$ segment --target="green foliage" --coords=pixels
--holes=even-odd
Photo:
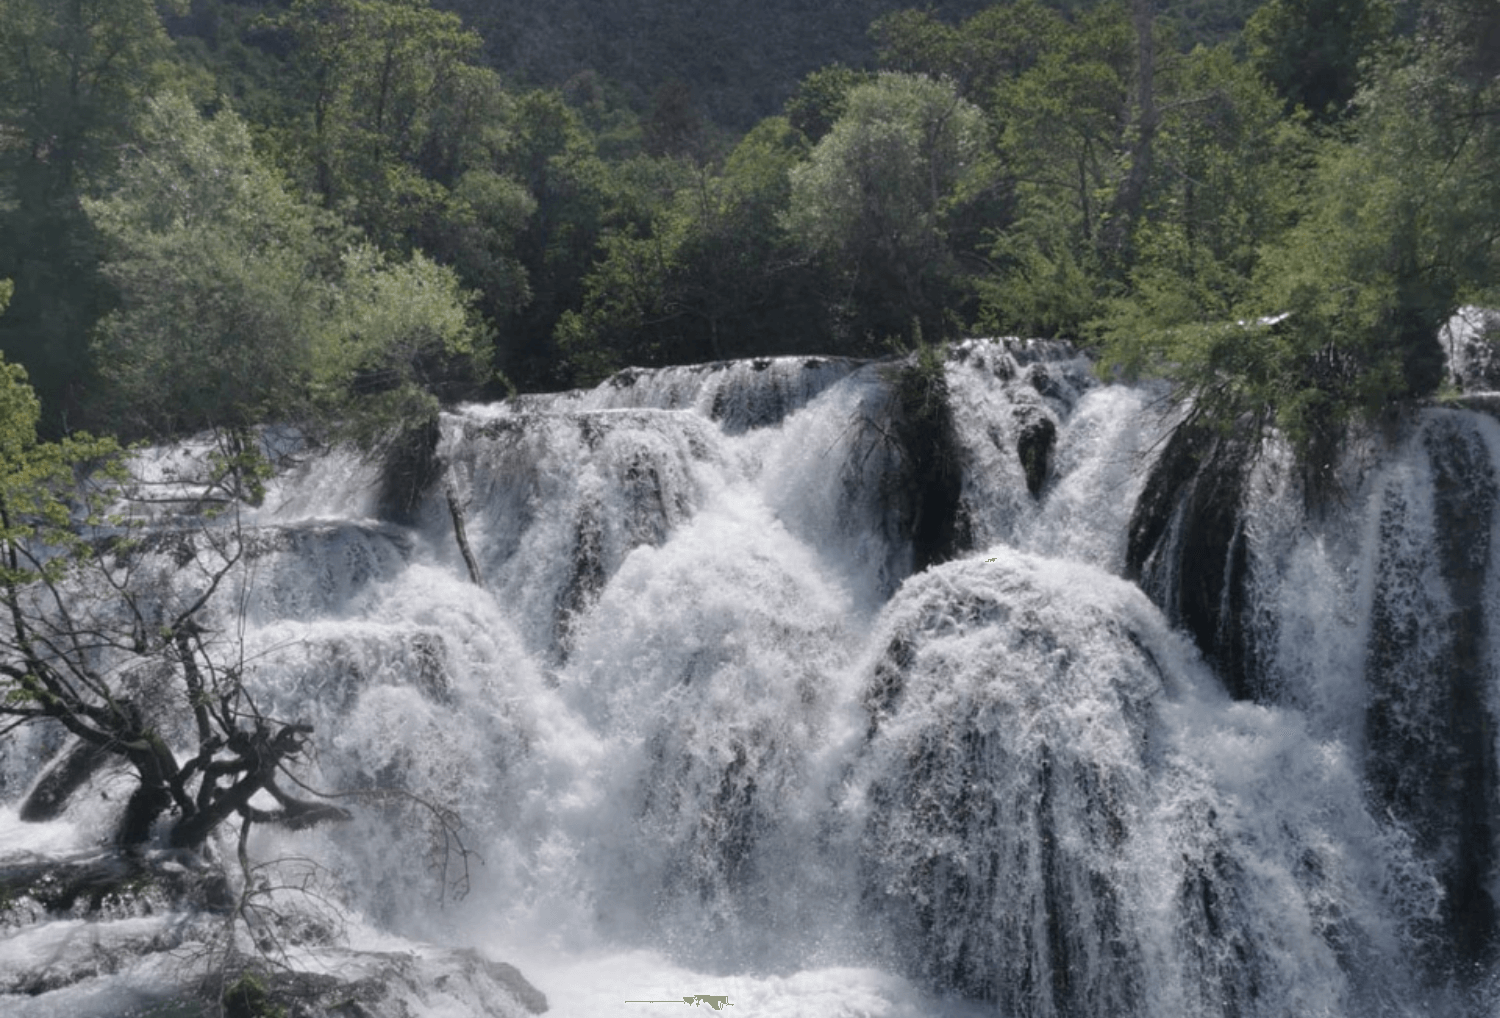
[[[108,244],[104,272],[121,294],[122,306],[103,321],[95,347],[120,423],[139,433],[169,434],[215,425],[239,429],[271,417],[299,414],[305,407],[302,376],[327,296],[320,279],[335,243],[336,220],[292,196],[278,176],[255,156],[246,125],[230,111],[204,121],[185,97],[169,94],[152,101],[141,124],[139,145],[125,157],[115,188],[105,197],[85,203],[88,213]]]
[[[1496,240],[1500,235],[1500,191],[1492,168],[1498,142],[1493,115],[1487,129],[1469,115],[1473,101],[1494,102],[1494,86],[1487,99],[1457,85],[1437,61],[1419,61],[1389,71],[1360,101],[1355,142],[1327,147],[1314,184],[1312,210],[1267,257],[1256,284],[1261,305],[1293,312],[1287,331],[1292,353],[1313,366],[1301,376],[1310,384],[1278,411],[1290,429],[1300,433],[1316,427],[1324,414],[1334,423],[1351,416],[1375,417],[1392,401],[1424,397],[1436,390],[1443,376],[1443,354],[1436,334],[1467,294],[1494,281]]]
[[[721,172],[672,161],[638,164],[632,196],[619,203],[633,205],[636,213],[624,224],[606,231],[601,241],[602,256],[587,279],[583,309],[563,314],[556,336],[580,382],[595,381],[625,364],[650,365],[795,349],[799,329],[797,310],[809,301],[799,290],[806,278],[778,220],[790,197],[789,173],[806,155],[806,140],[782,118],[770,118],[750,133],[728,158]]]
[[[1055,7],[1032,0],[992,4],[959,25],[948,25],[929,11],[909,10],[895,12],[876,21],[870,32],[878,42],[880,63],[885,69],[945,78],[954,82],[965,97],[984,105],[1000,87],[1032,69],[1068,30],[1068,23]]]
[[[751,4],[735,0],[551,0],[545,6],[523,0],[450,0],[444,5],[458,11],[485,36],[489,61],[509,79],[565,89],[575,76],[591,71],[618,84],[636,110],[645,111],[658,87],[676,78],[688,85],[700,110],[715,124],[740,134],[779,109],[798,81],[814,69],[836,63],[855,68],[867,66],[873,53],[867,31],[872,18],[911,5],[907,0],[863,0],[831,3],[826,0],[772,0]],[[987,0],[941,0],[935,5],[946,16],[965,16],[987,6]]]
[[[368,447],[393,429],[436,417],[439,402],[430,388],[453,370],[444,365],[474,359],[483,364],[482,334],[471,311],[472,297],[463,291],[455,273],[418,253],[403,262],[392,262],[367,243],[344,250],[330,301],[311,351],[309,370],[313,406],[340,422],[343,434]]]
[[[989,262],[997,270],[974,282],[981,304],[978,320],[980,327],[988,332],[1043,337],[1077,337],[1101,309],[1101,274],[1097,258],[1089,245],[1079,242],[1078,221],[1068,206],[1044,201],[1030,201],[1016,219],[997,232],[989,250]]]
[[[893,380],[893,395],[904,421],[915,429],[934,429],[944,422],[949,411],[946,372],[947,344],[929,344],[921,340],[919,335],[909,357],[895,373]]]
[[[554,331],[563,313],[583,306],[585,279],[595,258],[597,244],[613,205],[617,182],[598,153],[580,115],[555,91],[528,91],[512,98],[502,123],[505,141],[497,158],[497,168],[524,187],[536,205],[515,242],[515,255],[527,274],[529,301],[495,317],[508,341],[500,353],[500,368],[525,387],[558,388],[571,383],[554,342]]]
[[[1167,0],[1162,6],[1162,14],[1178,27],[1187,47],[1200,44],[1210,47],[1238,41],[1246,21],[1261,4],[1260,0]]]
[[[443,205],[443,186],[476,162],[495,139],[487,131],[500,95],[495,75],[473,63],[482,42],[476,34],[464,29],[458,15],[434,10],[425,0],[296,0],[270,22],[289,36],[294,49],[286,94],[300,116],[284,131],[284,140],[306,185],[319,194],[330,207],[343,208],[385,248],[409,243],[418,221]]]
[[[271,1003],[265,983],[254,974],[247,972],[223,991],[222,1002],[227,1018],[285,1018],[285,1008]]]
[[[537,207],[537,200],[516,180],[488,168],[467,169],[450,188],[440,222],[422,233],[422,249],[441,263],[453,267],[466,286],[483,295],[484,306],[496,318],[527,305],[531,298],[531,279],[519,256],[521,240]]]
[[[526,264],[525,232],[538,201],[507,163],[517,141],[509,129],[516,108],[494,72],[478,63],[482,41],[453,13],[434,9],[426,0],[298,0],[265,21],[290,51],[281,88],[283,112],[270,131],[281,160],[301,186],[358,228],[382,251],[426,254],[455,271],[465,287],[476,293],[475,309],[493,323],[512,319],[534,296],[531,273],[542,267]]]
[[[152,0],[0,0],[0,275],[14,280],[15,292],[9,314],[0,323],[0,345],[11,358],[27,365],[46,405],[43,424],[49,434],[62,433],[78,421],[80,398],[92,376],[86,340],[89,329],[109,304],[109,293],[95,271],[94,234],[77,201],[82,189],[109,170],[143,97],[175,73],[165,59],[170,48]]]
[[[175,14],[176,56],[153,6],[139,0],[0,0],[0,276],[16,283],[0,342],[44,393],[44,431],[59,434],[90,412],[133,434],[218,426],[232,437],[267,416],[324,423],[368,440],[385,421],[424,418],[442,397],[474,396],[488,357],[529,389],[592,381],[619,367],[833,348],[858,353],[969,328],[1098,339],[1113,370],[1174,376],[1210,417],[1275,420],[1305,445],[1345,420],[1429,391],[1438,370],[1430,328],[1455,301],[1495,296],[1496,76],[1500,22],[1491,3],[1424,0],[1415,38],[1391,42],[1391,0],[1269,0],[1250,23],[1242,47],[1180,49],[1166,16],[1195,37],[1232,31],[1250,0],[955,2],[885,14],[858,45],[842,28],[895,4],[809,6],[645,8],[671,30],[647,43],[616,22],[581,16],[612,0],[561,0],[547,12],[591,28],[524,53],[542,21],[512,4],[449,3],[489,29],[488,42],[427,0],[293,0],[268,7],[207,0]],[[715,40],[731,37],[777,48],[778,79],[739,70]],[[560,92],[507,90],[491,66],[513,46],[541,80],[567,81]],[[586,41],[598,20],[639,66],[611,81],[607,48]],[[714,125],[785,102],[733,147]],[[221,113],[206,121],[167,87]],[[862,71],[873,48],[886,74]]]
[[[578,114],[585,130],[592,137],[594,148],[602,158],[611,161],[623,160],[643,151],[644,133],[640,116],[631,107],[620,82],[604,78],[592,69],[572,76],[560,92],[570,108]]]
[[[855,259],[871,248],[885,246],[893,257],[920,258],[939,246],[938,226],[945,205],[983,154],[986,126],[978,109],[960,99],[951,85],[920,76],[889,73],[849,93],[846,112],[813,151],[807,163],[792,170],[792,204],[786,221],[789,228],[810,250]]]
[[[105,502],[79,486],[74,469],[91,466],[100,478],[119,478],[118,446],[112,441],[79,434],[54,443],[38,442],[37,428],[41,407],[22,366],[0,361],[0,551],[0,587],[10,588],[28,583],[39,576],[58,577],[73,560],[89,551],[74,531],[75,522],[100,522]],[[0,676],[0,698],[11,705],[33,698],[35,687]],[[51,555],[37,558],[17,555],[12,548],[40,540],[53,550]]]
[[[815,71],[803,78],[796,91],[785,103],[784,112],[789,124],[813,143],[820,141],[831,129],[847,108],[849,93],[856,87],[870,82],[872,75],[838,64],[834,64]]]
[[[1121,318],[1110,331],[1108,364],[1133,372],[1159,371],[1171,376],[1202,417],[1225,428],[1247,417],[1281,428],[1315,476],[1325,468],[1347,421],[1378,419],[1436,391],[1443,377],[1443,356],[1436,333],[1460,303],[1494,293],[1500,225],[1500,182],[1493,170],[1500,148],[1496,85],[1455,74],[1462,48],[1428,43],[1402,58],[1388,60],[1357,99],[1348,138],[1325,138],[1302,188],[1289,187],[1289,165],[1275,160],[1260,169],[1215,222],[1222,225],[1238,207],[1247,220],[1256,207],[1268,209],[1284,224],[1263,235],[1243,231],[1244,245],[1259,244],[1248,270],[1233,258],[1233,244],[1198,253],[1230,285],[1193,289],[1169,304],[1170,284],[1148,282],[1135,297],[1136,319]],[[1293,195],[1295,214],[1275,213],[1282,187]],[[1193,274],[1177,270],[1168,279],[1179,283]]]
[[[3,473],[8,477],[20,468],[25,458],[37,444],[36,425],[40,414],[39,403],[27,380],[25,369],[19,365],[0,362],[0,462],[4,468]]]
[[[692,89],[680,79],[675,79],[658,87],[653,95],[650,109],[642,125],[644,150],[651,155],[689,158],[701,162],[707,160],[709,144],[707,125],[694,100]]]
[[[122,425],[146,434],[169,434],[211,426],[237,431],[263,420],[357,421],[431,412],[434,405],[419,384],[423,362],[475,352],[476,331],[454,275],[420,255],[395,264],[354,238],[333,216],[292,196],[278,176],[256,157],[245,124],[230,111],[205,120],[179,95],[154,99],[140,128],[142,142],[124,161],[115,190],[86,206],[110,246],[104,271],[119,290],[123,306],[103,321],[95,347]]]
[[[855,337],[904,333],[914,314],[936,335],[950,327],[943,306],[956,271],[945,237],[946,220],[985,176],[988,127],[980,110],[958,96],[953,84],[907,74],[888,73],[849,92],[846,112],[812,151],[807,162],[792,169],[790,203],[782,223],[795,241],[845,280],[850,296],[843,330]]]
[[[1158,133],[1155,156],[1169,172],[1158,177],[1148,195],[1146,214],[1133,239],[1135,258],[1128,271],[1128,290],[1105,301],[1095,328],[1109,339],[1115,364],[1136,369],[1153,332],[1248,315],[1252,281],[1266,247],[1280,238],[1306,207],[1305,179],[1313,160],[1314,142],[1300,117],[1284,117],[1280,100],[1247,64],[1236,62],[1226,47],[1189,53],[1167,82],[1173,96]]]
[[[0,151],[26,161],[47,176],[53,197],[107,163],[109,147],[123,137],[136,105],[170,73],[162,64],[169,47],[153,0],[0,0],[0,122],[21,141]]]
[[[1341,118],[1360,82],[1362,65],[1389,39],[1395,14],[1390,0],[1268,0],[1247,22],[1244,33],[1252,61],[1284,98],[1289,108],[1301,107],[1320,120],[1330,122]]]
[[[1014,219],[996,225],[988,255],[992,273],[979,284],[982,303],[981,322],[998,331],[1078,336],[1110,289],[1103,249],[1107,216],[1125,159],[1135,42],[1129,19],[1118,5],[1106,4],[1071,23],[1040,18],[1034,31],[1035,59],[994,85],[990,115],[1000,125],[999,158],[1014,191]]]

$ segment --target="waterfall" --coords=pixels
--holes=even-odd
[[[919,449],[898,393],[907,362],[782,358],[621,373],[595,389],[456,408],[401,466],[286,446],[263,506],[244,512],[248,554],[209,626],[237,656],[263,710],[317,726],[316,784],[326,788],[402,788],[458,808],[477,855],[466,898],[441,904],[421,823],[403,806],[361,807],[352,823],[291,834],[257,828],[252,853],[307,855],[333,871],[355,935],[376,946],[419,940],[469,947],[518,966],[561,1016],[646,1014],[652,1006],[624,1002],[713,992],[755,1015],[1254,1018],[1491,1015],[1496,1007],[1496,675],[1500,424],[1475,410],[1427,409],[1392,434],[1353,435],[1321,504],[1304,497],[1300,473],[1279,442],[1183,430],[1159,387],[1107,385],[1066,345],[977,339],[953,347],[943,373],[944,425]],[[58,821],[18,825],[13,808],[60,740],[44,734],[0,745],[1,845],[68,843],[119,801],[81,792]],[[152,481],[191,489],[202,443],[144,454]],[[943,500],[909,489],[934,461],[957,480]],[[175,583],[166,546],[153,550],[164,584]],[[922,543],[936,513],[945,544]],[[44,994],[20,1013],[52,1016]],[[454,538],[461,517],[472,564]]]

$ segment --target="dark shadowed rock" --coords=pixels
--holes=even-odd
[[[20,807],[18,815],[23,822],[41,822],[55,819],[61,815],[72,795],[113,758],[112,754],[97,745],[74,739],[47,765]]]
[[[410,525],[416,522],[423,497],[434,487],[442,473],[442,464],[437,454],[440,429],[437,419],[433,419],[422,425],[405,430],[386,450],[380,482],[378,505],[381,518],[399,524]]]
[[[1036,407],[1017,408],[1019,429],[1016,442],[1017,453],[1024,471],[1028,490],[1033,497],[1038,496],[1048,476],[1051,456],[1057,439],[1057,427],[1051,417],[1044,414]]]
[[[1256,654],[1248,624],[1250,563],[1241,504],[1258,445],[1238,434],[1221,435],[1196,425],[1177,427],[1154,466],[1130,520],[1125,577],[1135,580],[1173,622],[1186,627],[1236,699],[1255,699],[1261,695]]]
[[[1488,691],[1490,683],[1485,613],[1494,511],[1500,486],[1483,438],[1457,414],[1432,419],[1423,438],[1433,473],[1431,543],[1410,541],[1414,510],[1399,491],[1389,493],[1380,518],[1382,552],[1372,613],[1368,680],[1372,696],[1366,720],[1371,789],[1380,803],[1414,832],[1424,853],[1436,859],[1446,893],[1443,908],[1444,957],[1433,959],[1442,968],[1452,964],[1451,952],[1467,964],[1487,960],[1496,942],[1497,913],[1489,882],[1495,859],[1494,798],[1497,786],[1497,768]]]
[[[900,455],[900,470],[890,479],[892,500],[912,545],[914,573],[950,559],[968,545],[961,512],[962,473],[961,450],[956,435],[946,378],[940,361],[925,366],[909,361],[893,376],[893,431]]]

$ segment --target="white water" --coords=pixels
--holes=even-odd
[[[1192,646],[1122,574],[1130,515],[1166,429],[1155,390],[1098,386],[1066,351],[971,343],[948,371],[975,551],[916,576],[884,483],[900,456],[890,443],[889,366],[793,359],[637,374],[631,384],[445,415],[441,448],[485,585],[469,584],[441,491],[430,494],[414,529],[373,521],[376,470],[351,457],[313,458],[281,477],[252,523],[266,536],[219,624],[227,653],[239,655],[232,606],[245,604],[243,653],[263,710],[318,726],[317,784],[330,788],[395,783],[459,807],[483,862],[465,899],[441,906],[416,814],[366,807],[352,824],[293,836],[262,831],[255,854],[307,853],[334,869],[359,929],[472,947],[518,966],[563,1018],[664,1013],[638,1000],[725,993],[741,1016],[1363,1016],[1469,1012],[1420,979],[1412,961],[1432,939],[1442,888],[1412,826],[1372,801],[1365,775],[1371,607],[1412,620],[1444,610],[1440,580],[1418,570],[1394,585],[1375,574],[1381,561],[1432,559],[1432,477],[1419,430],[1391,451],[1349,460],[1345,507],[1316,521],[1304,517],[1283,456],[1269,448],[1256,467],[1247,504],[1258,637],[1276,695],[1263,704],[1234,703]],[[1040,413],[1059,423],[1050,481],[1033,499],[1014,451],[1018,422]],[[0,845],[55,848],[82,828],[3,822]],[[1494,422],[1458,414],[1493,458],[1500,445]],[[78,1014],[76,997],[27,1004],[26,1015]],[[104,809],[95,797],[74,807],[75,826]],[[0,939],[0,962],[32,948]]]

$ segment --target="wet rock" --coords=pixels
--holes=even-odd
[[[946,378],[941,362],[922,364],[912,360],[901,367],[893,377],[893,427],[901,467],[890,480],[890,497],[911,543],[914,573],[950,559],[965,547],[965,536],[961,525],[962,451],[955,431]]]
[[[1043,397],[1062,400],[1067,398],[1067,394],[1063,388],[1048,369],[1048,365],[1039,362],[1031,364],[1026,376],[1028,383]]]
[[[84,1018],[115,1018],[127,997],[152,1014],[255,1016],[280,1013],[286,1018],[407,1018],[420,1013],[440,1013],[458,1018],[522,1018],[547,1011],[547,999],[513,966],[485,958],[476,952],[416,945],[404,952],[367,952],[332,946],[334,926],[290,909],[269,911],[279,944],[300,946],[295,966],[265,964],[260,958],[225,952],[225,910],[234,903],[219,869],[181,852],[136,856],[105,852],[59,859],[26,856],[0,861],[0,1013],[7,1013],[7,997],[41,1000],[46,1013],[72,1013]],[[50,994],[58,994],[56,1006],[45,1004]]]
[[[993,563],[951,563],[908,581],[887,610],[879,636],[887,647],[869,674],[864,699],[870,727],[850,783],[869,806],[859,848],[871,926],[893,929],[893,948],[917,978],[940,991],[994,1003],[996,1013],[1011,1015],[1132,1015],[1141,1013],[1144,962],[1118,886],[1099,877],[1116,866],[1140,816],[1132,804],[1143,779],[1144,736],[1160,680],[1158,664],[1146,650],[1161,634],[1132,637],[1132,627],[1151,613],[1143,597],[1111,577],[1066,575],[1035,559],[1009,552]]]
[[[1494,794],[1500,786],[1489,702],[1490,669],[1485,617],[1494,510],[1500,494],[1500,483],[1482,437],[1460,414],[1445,414],[1430,420],[1421,439],[1432,468],[1431,493],[1390,490],[1380,518],[1382,551],[1371,621],[1371,646],[1367,674],[1372,696],[1366,719],[1370,783],[1377,800],[1414,833],[1422,853],[1436,860],[1445,892],[1442,921],[1443,956],[1430,959],[1441,968],[1451,964],[1453,955],[1470,964],[1488,958],[1495,945],[1499,916],[1489,887],[1495,856]],[[1430,496],[1430,510],[1410,503]],[[1421,526],[1431,511],[1430,532]]]
[[[28,822],[41,822],[55,819],[61,815],[72,795],[114,757],[104,749],[94,744],[74,739],[46,766],[19,809],[19,819]]]
[[[160,915],[183,907],[212,913],[232,905],[232,898],[222,872],[191,853],[174,852],[145,855],[110,851],[79,854],[61,858],[22,855],[0,860],[0,928],[14,928],[57,919],[121,919]]]
[[[1038,496],[1048,476],[1051,456],[1057,439],[1057,425],[1051,417],[1032,407],[1017,407],[1018,427],[1016,450],[1025,474],[1028,491],[1034,497]]]
[[[1178,426],[1154,466],[1130,520],[1125,576],[1137,582],[1171,621],[1188,629],[1233,696],[1241,700],[1262,698],[1259,663],[1249,624],[1251,567],[1242,504],[1258,444],[1237,434],[1221,435],[1196,425]]]
[[[401,525],[413,525],[417,522],[422,499],[434,487],[444,468],[436,452],[441,432],[438,419],[434,418],[421,425],[404,430],[388,447],[383,458],[378,501],[380,518]]]
[[[513,966],[484,958],[473,950],[424,948],[411,952],[364,952],[343,950],[319,952],[317,959],[324,967],[322,971],[246,970],[231,980],[217,972],[197,986],[195,996],[211,1004],[220,992],[228,1015],[249,1018],[280,1011],[288,1018],[404,1018],[438,1009],[457,1018],[519,1018],[548,1011],[547,999]],[[227,983],[238,995],[223,991]]]

